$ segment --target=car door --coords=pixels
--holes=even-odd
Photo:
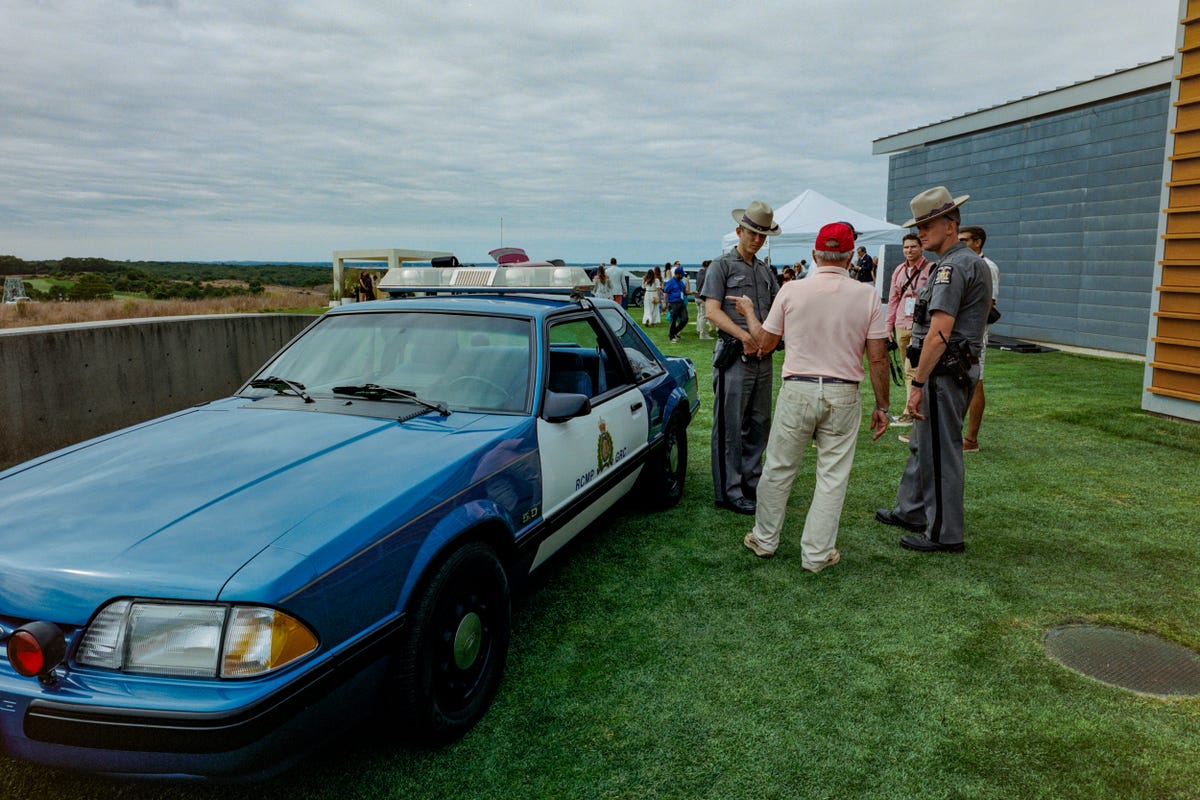
[[[544,520],[553,532],[540,546],[532,566],[537,566],[603,512],[631,488],[639,473],[642,451],[646,448],[649,425],[648,411],[643,394],[634,383],[625,360],[619,356],[610,336],[592,311],[550,320],[548,324],[544,356],[545,372],[544,393],[586,395],[590,406],[584,413],[562,421],[548,421],[543,413],[537,422],[542,478],[542,504]]]

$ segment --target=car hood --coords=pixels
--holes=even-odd
[[[252,402],[234,398],[134,427],[54,453],[0,475],[0,614],[29,618],[53,614],[53,622],[84,624],[100,603],[116,595],[216,600],[225,584],[246,562],[307,518],[334,504],[353,503],[362,514],[396,498],[369,491],[373,475],[402,473],[404,490],[424,491],[446,466],[489,444],[524,418],[458,412],[446,417],[431,413],[402,423],[375,417],[256,408]]]

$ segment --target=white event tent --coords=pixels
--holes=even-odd
[[[850,223],[857,232],[857,245],[865,247],[875,256],[882,245],[900,245],[907,229],[853,210],[813,190],[807,190],[775,211],[774,221],[783,229],[779,235],[768,237],[760,256],[772,255],[778,251],[786,251],[783,255],[788,263],[811,258],[816,235],[821,227],[830,222],[845,221]],[[736,231],[732,231],[722,238],[722,253],[731,250],[737,243]],[[773,256],[772,261],[781,266],[781,261]]]

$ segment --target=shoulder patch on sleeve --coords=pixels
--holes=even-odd
[[[938,265],[934,274],[933,283],[936,285],[946,285],[950,283],[953,273],[953,266],[948,264]]]

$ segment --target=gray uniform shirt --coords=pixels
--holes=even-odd
[[[990,271],[985,261],[960,241],[941,255],[926,284],[918,294],[918,299],[927,299],[929,312],[942,311],[956,317],[950,337],[951,342],[966,340],[970,344],[972,353],[977,356],[981,351],[986,322],[993,294]],[[919,325],[914,319],[913,342],[922,346],[930,325]]]
[[[746,263],[736,248],[712,262],[709,267],[699,294],[702,299],[714,299],[720,301],[722,310],[739,326],[748,331],[745,317],[736,310],[736,299],[744,295],[751,298],[759,320],[765,320],[779,287],[777,281],[763,261],[755,258],[753,264]]]

